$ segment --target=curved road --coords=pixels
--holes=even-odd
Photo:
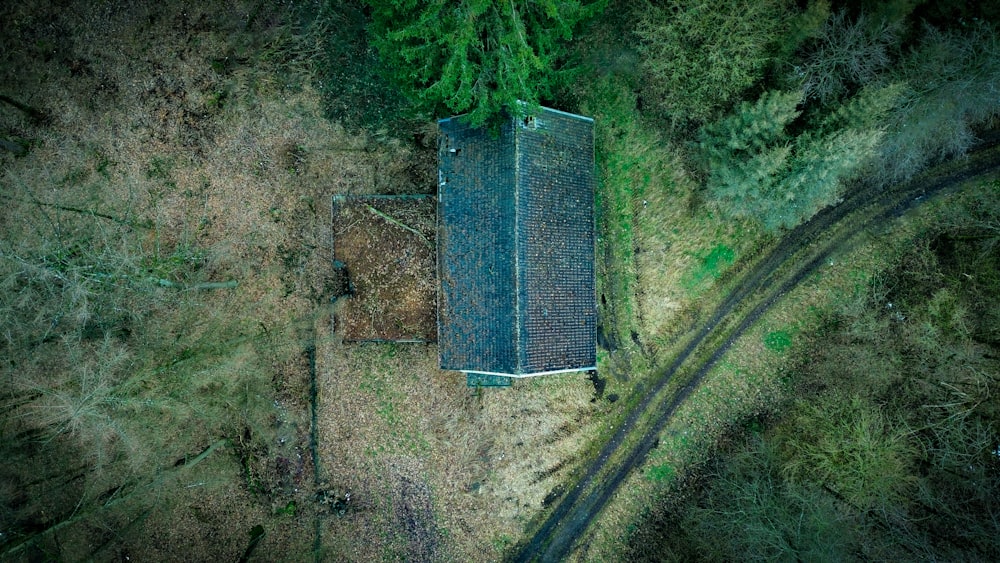
[[[790,232],[767,254],[745,272],[733,291],[718,304],[710,316],[688,331],[693,335],[668,366],[654,378],[649,389],[597,455],[584,467],[577,483],[555,504],[536,521],[534,534],[511,555],[511,561],[556,561],[566,558],[590,524],[599,514],[631,471],[642,464],[673,414],[735,341],[782,297],[821,265],[834,252],[867,227],[886,223],[951,187],[1000,170],[1000,134],[993,134],[964,157],[937,167],[904,184],[884,189],[868,186],[859,187],[837,206],[826,209]],[[661,397],[661,392],[679,375],[688,379],[678,390]],[[741,308],[750,310],[734,315]]]

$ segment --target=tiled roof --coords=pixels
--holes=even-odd
[[[471,128],[454,118],[441,121],[438,233],[439,303],[438,336],[441,368],[518,375],[592,367],[596,361],[596,310],[594,256],[594,173],[592,120],[544,108],[535,118],[507,121],[497,133]]]

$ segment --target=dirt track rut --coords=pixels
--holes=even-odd
[[[790,232],[742,275],[734,290],[724,297],[708,317],[689,331],[692,335],[670,364],[657,375],[641,399],[596,456],[583,469],[576,484],[534,524],[534,534],[511,555],[511,561],[557,561],[567,557],[576,543],[632,470],[641,465],[673,414],[735,341],[781,298],[824,263],[828,257],[865,229],[889,222],[940,193],[974,178],[1000,170],[999,134],[993,134],[962,159],[960,168],[953,162],[939,166],[909,182],[887,189],[864,186],[854,190],[839,206],[826,209]],[[660,393],[679,376],[687,381],[670,394]]]

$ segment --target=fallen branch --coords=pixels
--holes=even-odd
[[[71,212],[88,215],[108,220],[126,226],[134,228],[152,228],[148,221],[143,223],[137,223],[99,212],[91,210],[76,208],[37,200],[33,198],[26,200],[6,195],[0,194],[0,198],[21,203],[30,203],[38,206],[54,208],[63,211]]]
[[[369,211],[391,223],[418,236],[430,249],[434,250],[434,245],[420,232],[416,229],[408,225],[407,225],[387,214],[378,210],[369,204],[363,204]]]
[[[4,138],[0,138],[0,149],[6,150],[12,153],[16,156],[23,156],[27,154],[27,148],[22,144],[15,141]]]
[[[176,469],[163,473],[155,479],[144,486],[136,489],[128,495],[110,500],[90,510],[78,513],[41,531],[0,553],[3,558],[9,557],[33,545],[43,537],[124,502],[139,494],[150,490],[162,484],[168,477],[181,475],[205,459],[215,450],[229,443],[228,439],[223,438],[214,443],[193,459]]]
[[[17,101],[5,95],[0,95],[0,101],[7,103],[25,114],[37,125],[45,124],[49,122],[50,120],[49,116],[43,112],[37,109]]]
[[[182,284],[164,279],[155,279],[158,286],[186,290],[201,290],[224,289],[230,289],[238,286],[238,280],[232,280],[224,282],[207,282],[189,285]]]

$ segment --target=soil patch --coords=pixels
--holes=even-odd
[[[436,341],[436,254],[435,249],[436,199],[432,196],[335,196],[333,207],[334,262],[341,302],[335,316],[335,329],[347,341]]]
[[[388,468],[392,484],[391,494],[394,529],[405,538],[406,546],[405,552],[407,560],[416,561],[432,561],[437,550],[438,539],[435,528],[430,488],[408,460],[400,460],[395,463],[390,463]]]

